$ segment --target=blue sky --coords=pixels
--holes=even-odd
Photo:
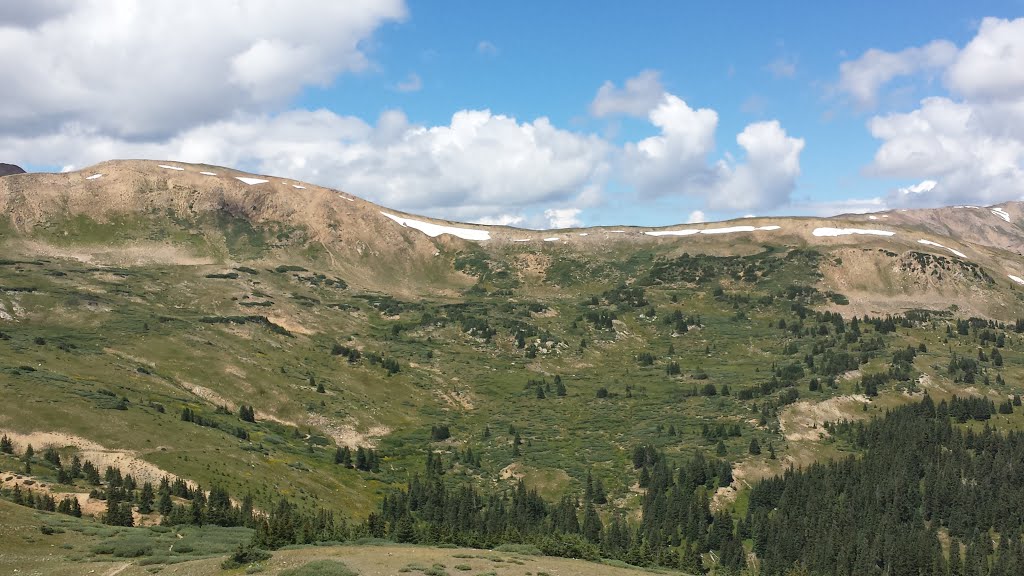
[[[156,0],[130,9],[101,0],[0,9],[0,48],[26,70],[0,117],[1,159],[41,170],[77,169],[111,157],[150,157],[221,164],[313,181],[398,208],[439,217],[530,226],[622,224],[655,225],[756,214],[820,214],[954,203],[984,204],[1021,198],[1024,182],[1024,2],[1010,2],[710,3],[654,2],[349,2],[340,7],[313,2],[254,2],[239,6]],[[135,33],[120,31],[139,18]],[[28,67],[60,71],[44,76]]]

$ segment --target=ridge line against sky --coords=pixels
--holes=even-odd
[[[828,214],[953,204],[990,204],[1024,197],[1024,5],[1020,2],[964,3],[750,6],[741,11],[712,4],[653,3],[629,6],[608,2],[427,3],[386,0],[205,3],[194,1],[47,0],[0,5],[0,43],[6,85],[0,97],[0,160],[35,170],[71,170],[112,158],[149,158],[223,165],[332,186],[395,209],[449,219],[540,228],[614,224],[663,225],[757,214]]]

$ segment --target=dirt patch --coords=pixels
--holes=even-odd
[[[131,474],[136,480],[157,483],[164,475],[173,480],[176,476],[140,458],[136,451],[111,449],[81,437],[61,432],[33,432],[24,434],[7,430],[0,430],[0,434],[5,434],[13,441],[16,451],[22,452],[29,443],[38,452],[51,445],[56,448],[73,447],[77,448],[79,457],[84,461],[89,460],[100,470],[104,470],[108,466],[119,468],[123,474]]]
[[[107,245],[66,247],[60,247],[37,241],[24,241],[23,252],[27,255],[78,261],[84,263],[117,266],[162,265],[177,265],[194,266],[215,264],[213,258],[196,256],[176,246],[160,243],[135,243],[121,247]]]
[[[247,379],[247,374],[240,368],[236,366],[232,365],[228,365],[224,367],[225,373],[243,379]]]
[[[318,414],[312,414],[308,419],[308,424],[324,432],[334,439],[339,446],[375,448],[378,444],[380,439],[390,433],[391,429],[385,426],[376,426],[368,428],[365,432],[360,432],[352,424],[342,424]]]
[[[865,395],[845,395],[839,396],[815,403],[807,401],[798,402],[787,407],[781,412],[779,418],[781,431],[788,441],[817,440],[829,435],[822,425],[826,422],[832,422],[844,419],[855,419],[860,412],[859,407],[871,400]]]
[[[442,400],[451,407],[467,411],[475,409],[475,406],[469,393],[457,390],[451,390],[447,391],[438,391],[437,393],[441,400]]]
[[[517,463],[513,463],[503,468],[499,473],[499,475],[502,480],[516,479],[517,480],[521,479],[526,475],[521,470],[521,465]]]
[[[182,387],[196,396],[216,406],[223,406],[232,411],[236,411],[236,405],[232,402],[221,396],[208,388],[185,381],[179,381]]]
[[[306,335],[310,335],[316,332],[303,326],[292,319],[281,316],[268,316],[267,317],[269,321],[282,327],[292,333]]]

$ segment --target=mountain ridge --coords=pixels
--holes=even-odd
[[[838,254],[837,259],[857,265],[849,274],[840,266],[825,271],[827,290],[854,293],[853,306],[844,311],[873,312],[897,311],[919,301],[916,291],[937,302],[951,298],[961,306],[987,316],[1001,316],[1016,299],[1010,295],[979,294],[971,283],[976,265],[985,271],[978,279],[1014,291],[1024,273],[1019,257],[1024,251],[1024,202],[1008,202],[987,207],[949,207],[816,217],[769,216],[654,227],[626,225],[540,230],[466,223],[423,216],[384,207],[345,192],[307,182],[209,165],[155,160],[112,160],[65,174],[18,174],[0,180],[0,214],[6,214],[21,236],[33,236],[35,228],[52,226],[56,220],[84,217],[101,222],[127,217],[171,217],[188,221],[210,217],[236,219],[292,237],[277,244],[322,251],[330,264],[367,289],[389,288],[410,295],[424,291],[466,288],[474,281],[458,271],[436,269],[435,257],[443,252],[480,251],[521,261],[518,252],[530,252],[545,262],[559,254],[576,253],[585,258],[605,258],[608,251],[628,255],[633,248],[651,249],[667,256],[683,254],[740,255],[756,253],[768,245],[793,249],[815,247]],[[955,284],[936,283],[934,268],[918,267],[898,254],[929,253],[953,272]],[[869,277],[897,276],[911,268],[917,270],[911,284],[886,278],[872,284]],[[434,269],[426,282],[409,281],[424,276],[417,271]],[[869,259],[863,255],[865,248],[874,251]]]

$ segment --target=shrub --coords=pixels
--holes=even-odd
[[[263,561],[271,558],[271,554],[250,544],[239,544],[231,556],[222,563],[221,567],[226,570],[231,569],[238,568],[245,565]]]

